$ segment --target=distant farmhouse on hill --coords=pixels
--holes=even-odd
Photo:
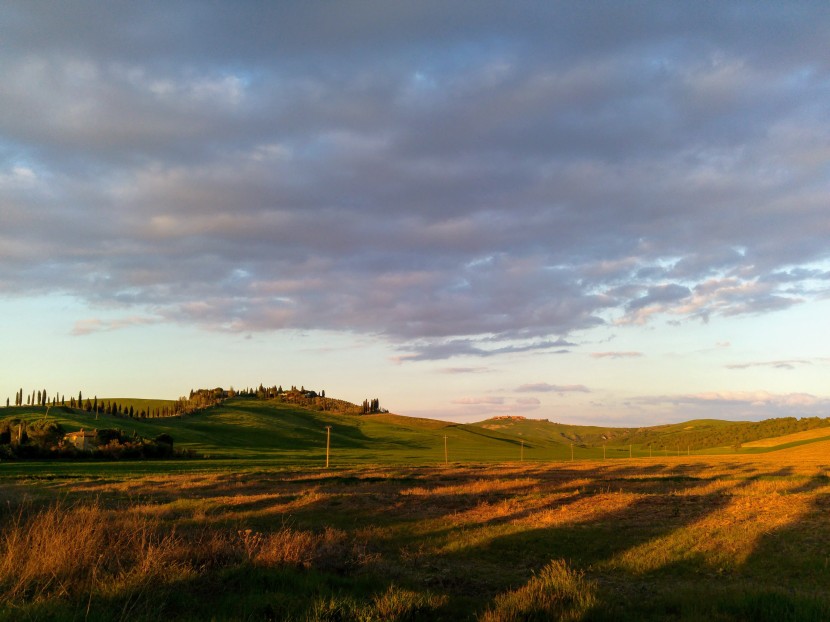
[[[82,429],[79,431],[73,432],[66,434],[64,438],[75,446],[79,451],[91,451],[97,446],[97,431],[86,431]]]

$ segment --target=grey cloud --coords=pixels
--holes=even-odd
[[[807,393],[773,393],[766,391],[740,391],[734,392],[693,393],[687,394],[642,396],[631,399],[622,405],[627,409],[627,417],[634,417],[647,425],[657,418],[661,421],[687,421],[691,419],[722,419],[736,421],[755,421],[780,417],[825,417],[830,406],[830,400]]]
[[[591,353],[591,357],[601,359],[608,358],[613,359],[617,359],[638,358],[644,356],[643,352],[629,351],[608,351],[604,352],[595,352]]]
[[[61,291],[98,305],[121,306],[125,318],[148,315],[216,330],[253,331],[319,328],[383,335],[411,361],[557,350],[574,345],[558,338],[611,321],[647,322],[660,313],[680,319],[771,312],[826,294],[828,246],[826,143],[828,11],[809,2],[777,6],[600,3],[591,10],[566,3],[520,5],[506,14],[500,4],[305,3],[262,7],[170,3],[107,5],[75,1],[38,12],[25,2],[9,2],[0,9],[1,64],[0,157],[0,292],[23,295]]]
[[[797,367],[813,365],[812,361],[808,360],[778,360],[776,361],[760,361],[744,363],[729,364],[725,366],[728,369],[734,369],[739,370],[760,367],[768,367],[776,369],[780,369],[791,370]]]
[[[681,300],[687,297],[691,294],[691,290],[687,287],[675,284],[659,285],[648,289],[647,295],[633,300],[629,303],[628,307],[633,310],[640,309],[651,305],[658,304],[673,303]]]
[[[781,417],[825,416],[830,400],[805,393],[796,393],[778,394],[765,391],[751,391],[747,392],[722,392],[638,397],[630,401],[634,405],[646,408],[672,408],[678,420],[697,418],[745,419],[752,420]]]
[[[470,340],[454,340],[447,342],[431,342],[413,345],[403,348],[411,353],[400,355],[397,359],[402,362],[409,361],[440,360],[458,356],[488,357],[509,354],[539,351],[551,351],[564,354],[570,352],[563,347],[576,345],[561,339],[556,340],[516,344],[490,348],[480,347],[482,342]]]
[[[440,370],[441,373],[450,374],[468,374],[489,373],[495,370],[485,367],[451,367],[447,368],[444,368]]]
[[[545,392],[568,393],[574,392],[589,393],[590,389],[584,385],[579,384],[573,385],[558,385],[546,383],[534,383],[530,384],[524,384],[515,389],[516,392]]]

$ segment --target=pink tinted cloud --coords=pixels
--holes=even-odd
[[[117,330],[134,326],[148,325],[157,323],[162,320],[158,318],[134,316],[133,317],[123,318],[112,320],[104,320],[97,318],[90,318],[76,321],[71,333],[73,336],[82,336],[100,332]]]

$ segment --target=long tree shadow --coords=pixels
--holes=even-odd
[[[617,508],[604,512],[601,507],[586,520],[564,518],[556,524],[544,527],[514,529],[505,534],[479,540],[467,548],[459,548],[448,562],[451,566],[469,562],[467,578],[471,584],[487,584],[490,598],[497,592],[515,586],[516,581],[521,582],[552,559],[566,559],[576,568],[591,570],[589,574],[601,585],[600,603],[594,613],[625,614],[616,606],[637,597],[630,591],[639,589],[648,582],[647,572],[627,570],[624,563],[609,563],[624,557],[627,552],[642,550],[644,554],[654,555],[655,551],[649,550],[650,544],[656,542],[671,542],[673,534],[691,530],[695,524],[704,523],[729,507],[744,488],[752,485],[756,479],[746,478],[737,481],[714,482],[708,479],[672,481],[670,487],[655,488],[652,482],[632,482],[624,492],[600,492],[594,496],[597,505]],[[673,572],[681,576],[693,574],[699,564],[693,557],[683,560]],[[490,582],[474,581],[479,566],[490,577]],[[528,519],[530,514],[520,512],[506,520],[513,523]],[[673,563],[671,555],[655,564],[655,568],[664,568]],[[784,478],[790,476],[790,470],[782,469],[767,476]],[[559,500],[567,514],[567,505],[575,503],[575,498]],[[617,494],[628,499],[615,504],[612,499]],[[500,581],[494,581],[492,575],[498,569]],[[649,484],[638,491],[637,484]]]
[[[824,475],[806,477],[794,475],[792,466],[774,472],[757,474],[749,480],[756,490],[744,500],[737,497],[735,506],[729,508],[742,519],[729,526],[729,517],[701,524],[696,535],[712,540],[710,544],[686,539],[684,550],[676,550],[674,556],[640,573],[641,588],[648,593],[649,607],[638,609],[629,598],[617,612],[618,619],[624,619],[632,610],[638,613],[633,619],[648,617],[669,617],[683,619],[747,620],[775,622],[830,619],[830,555],[827,548],[830,536],[827,513],[830,508],[830,480]],[[588,619],[601,618],[611,607],[603,603]],[[666,545],[658,540],[651,543],[656,549]],[[667,577],[672,577],[671,590],[665,588]],[[649,552],[640,550],[644,558]]]
[[[795,593],[807,594],[819,597],[825,603],[826,611],[830,614],[830,518],[830,478],[826,475],[814,475],[799,486],[788,491],[790,502],[800,508],[798,516],[790,522],[765,533],[740,569],[746,576],[761,581],[774,576],[781,587]]]

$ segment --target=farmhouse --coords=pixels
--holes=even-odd
[[[90,451],[95,448],[97,433],[96,431],[86,431],[82,429],[80,431],[68,433],[64,438],[78,449],[82,451]]]

